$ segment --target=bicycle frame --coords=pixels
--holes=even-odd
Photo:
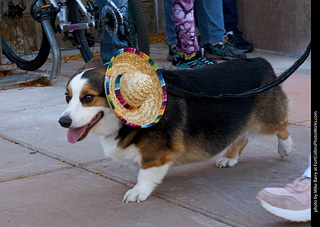
[[[91,14],[84,5],[81,0],[75,0],[85,15],[88,21],[86,22],[79,23],[75,24],[71,24],[68,20],[67,13],[67,6],[66,4],[67,0],[60,0],[59,5],[56,0],[49,0],[52,5],[57,8],[59,12],[58,13],[57,15],[60,23],[59,25],[61,30],[64,32],[75,30],[78,30],[87,29],[95,26],[94,15]]]
[[[57,15],[60,23],[59,25],[62,31],[67,32],[71,32],[74,30],[78,30],[87,29],[95,26],[95,19],[94,15],[90,12],[88,10],[84,5],[81,0],[75,0],[85,15],[88,20],[87,22],[84,22],[73,24],[70,23],[67,16],[67,11],[68,9],[66,4],[67,0],[60,0],[58,4],[56,0],[49,0],[54,7],[58,9],[58,13]],[[61,54],[59,44],[56,38],[55,33],[51,24],[50,20],[46,19],[48,20],[41,21],[42,25],[47,37],[52,50],[52,54],[53,60],[52,70],[48,78],[49,84],[53,80],[58,78],[61,66]],[[107,0],[108,3],[117,11],[117,15],[123,23],[123,16],[119,9],[112,0]],[[37,5],[39,7],[44,5],[42,0],[38,0]],[[90,11],[95,12],[90,3],[88,6]],[[89,4],[90,0],[87,0]]]
[[[74,30],[78,30],[87,29],[96,26],[94,15],[87,10],[94,12],[94,9],[92,8],[92,4],[88,4],[88,9],[85,7],[81,0],[75,0],[86,17],[88,21],[74,24],[70,23],[67,16],[68,9],[66,4],[67,0],[60,0],[58,4],[56,0],[49,0],[54,7],[58,9],[58,14],[57,14],[59,21],[59,26],[62,31],[67,32],[71,32]],[[59,44],[56,38],[55,33],[51,24],[51,21],[47,19],[48,20],[41,21],[42,25],[47,37],[52,50],[52,54],[53,60],[52,70],[48,78],[49,83],[53,80],[58,78],[61,66],[61,54]],[[110,5],[116,9],[118,17],[123,21],[123,16],[118,7],[114,4],[112,0],[107,0]],[[43,2],[42,0],[38,0],[37,5],[39,7],[44,6]],[[92,1],[87,0],[88,3]]]

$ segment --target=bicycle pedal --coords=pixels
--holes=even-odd
[[[53,20],[58,12],[58,9],[51,4],[47,4],[40,7],[38,7],[34,10],[32,16],[35,21],[39,22],[50,19],[48,20],[52,21]]]

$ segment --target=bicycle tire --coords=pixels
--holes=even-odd
[[[50,46],[47,38],[42,26],[38,26],[41,30],[41,44],[38,50],[32,51],[32,54],[25,52],[31,52],[26,45],[30,45],[31,44],[27,41],[32,39],[30,39],[31,34],[36,34],[36,32],[26,34],[30,32],[30,28],[35,26],[22,26],[22,23],[33,23],[38,24],[31,17],[29,10],[25,9],[20,17],[11,18],[7,18],[7,20],[12,20],[14,19],[18,20],[13,22],[17,24],[21,22],[20,27],[5,24],[6,20],[5,19],[2,20],[1,29],[1,36],[2,50],[5,56],[12,62],[16,63],[19,68],[26,70],[35,70],[41,67],[46,61],[50,51]],[[12,32],[13,29],[20,29],[19,32]],[[17,35],[13,39],[12,35],[19,34],[19,36]],[[39,39],[39,37],[34,37],[34,40]],[[13,43],[12,40],[19,40]],[[4,14],[0,17],[4,18]],[[4,12],[0,12],[1,14]],[[22,52],[19,51],[22,50]]]
[[[93,57],[93,55],[88,44],[87,39],[84,34],[83,31],[84,30],[74,30],[72,33],[77,46],[79,49],[85,61],[86,62],[90,61]],[[69,12],[69,19],[71,23],[77,23],[81,22],[78,8],[78,4],[73,0],[69,0],[67,1]]]
[[[149,36],[148,27],[144,10],[143,5],[141,0],[129,0],[130,5],[132,10],[134,22],[135,22],[135,27],[138,40],[138,49],[144,53],[148,55],[150,55],[150,51]]]
[[[134,20],[135,33],[137,37],[137,46],[133,46],[148,55],[150,54],[149,36],[146,18],[143,6],[141,0],[128,0],[131,7],[133,20]],[[86,63],[94,57],[83,30],[76,30],[72,32],[76,45],[79,49]],[[71,23],[77,23],[81,22],[80,15],[76,1],[72,0],[68,0],[67,2],[69,10],[69,19]]]

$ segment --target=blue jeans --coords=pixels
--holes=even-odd
[[[122,47],[112,46],[114,45],[127,46],[127,42],[125,41],[121,42],[116,35],[111,35],[106,31],[102,42],[100,45],[100,54],[103,61],[103,63],[105,63],[109,62],[117,50],[121,48]],[[107,0],[96,0],[95,3],[97,4],[99,8],[99,12],[101,13],[101,11],[106,1]],[[113,0],[114,3],[119,7],[119,6],[123,6],[127,1],[128,0]],[[121,9],[124,10],[125,7]]]
[[[165,19],[166,23],[166,29],[167,37],[166,44],[169,45],[176,45],[175,36],[174,24],[173,19],[173,15],[172,0],[164,0]]]
[[[311,152],[309,155],[309,166],[308,167],[303,174],[302,177],[306,177],[311,178]]]
[[[224,18],[225,28],[228,33],[228,31],[232,31],[235,33],[239,32],[238,27],[237,29],[238,21],[238,17],[237,4],[236,0],[223,0],[223,8]]]
[[[222,37],[225,33],[223,11],[223,7],[222,0],[195,0],[194,5],[195,3],[195,10],[197,15],[198,25],[201,37],[202,44],[214,44],[222,41]],[[166,32],[168,37],[166,43],[168,45],[176,45],[172,11],[172,0],[164,0],[164,5],[166,20]]]

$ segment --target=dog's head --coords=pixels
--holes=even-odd
[[[117,128],[119,122],[117,121],[115,116],[109,106],[105,93],[104,86],[105,74],[107,67],[102,64],[101,58],[94,58],[75,74],[68,82],[66,87],[65,98],[68,105],[67,109],[62,114],[59,120],[59,122],[62,127],[69,128],[67,136],[69,142],[72,143],[82,140],[92,131],[96,134],[105,135],[113,134]]]

